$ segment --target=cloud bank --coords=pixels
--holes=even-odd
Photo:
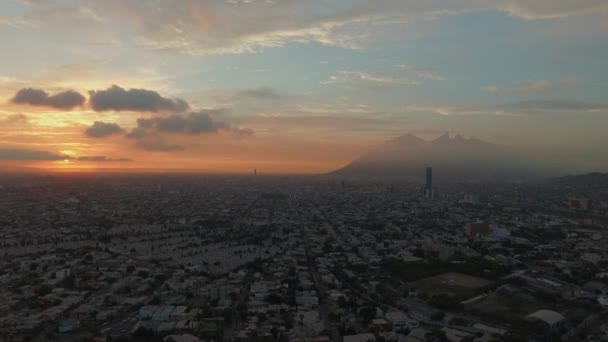
[[[137,147],[144,150],[148,151],[157,152],[168,152],[181,151],[185,150],[185,147],[181,145],[164,142],[159,140],[153,141],[146,141],[142,140],[137,142]]]
[[[69,158],[68,156],[64,155],[57,154],[52,152],[39,150],[13,149],[0,149],[0,160],[13,160],[50,161],[63,160]]]
[[[112,158],[104,156],[85,156],[77,158],[78,161],[85,161],[104,162],[130,162],[133,160],[126,158]]]
[[[122,128],[118,124],[114,123],[108,123],[97,121],[95,121],[93,125],[85,130],[85,135],[95,138],[101,138],[116,134],[122,133]]]
[[[85,97],[76,91],[69,90],[51,95],[47,92],[41,89],[29,88],[23,88],[18,91],[11,101],[16,104],[25,104],[35,106],[47,107],[64,110],[70,110],[76,107],[81,106],[85,103]]]
[[[178,98],[172,99],[163,97],[158,93],[154,91],[143,89],[125,89],[113,84],[111,87],[105,90],[94,90],[89,92],[89,102],[93,110],[101,112],[106,111],[124,111],[147,112],[182,112],[188,110],[190,107],[186,101]]]
[[[128,137],[137,139],[142,138],[159,133],[196,135],[213,133],[221,131],[225,131],[242,135],[252,134],[251,130],[244,128],[236,128],[222,121],[218,121],[213,119],[208,111],[201,111],[197,112],[191,112],[187,114],[174,114],[166,116],[147,118],[141,118],[137,119],[137,127],[132,130],[128,135]]]

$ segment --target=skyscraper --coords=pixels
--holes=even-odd
[[[426,180],[425,193],[425,197],[429,198],[433,198],[434,196],[433,188],[432,183],[432,167],[427,167],[426,170]]]

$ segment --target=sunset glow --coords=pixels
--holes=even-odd
[[[607,146],[608,104],[605,99],[608,68],[604,57],[608,52],[607,4],[603,1],[579,0],[574,8],[569,1],[551,1],[538,5],[533,1],[334,1],[222,1],[188,0],[175,2],[131,1],[28,1],[10,0],[0,3],[0,37],[4,43],[0,74],[0,161],[8,168],[34,170],[186,170],[206,172],[250,173],[254,168],[267,173],[324,173],[346,165],[380,143],[408,132],[430,139],[449,131],[488,141],[549,162],[575,165],[595,171],[608,168],[603,146]]]

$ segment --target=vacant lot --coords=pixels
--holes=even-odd
[[[426,278],[415,282],[411,284],[416,291],[430,295],[445,294],[451,296],[460,296],[472,293],[476,290],[492,283],[491,281],[485,279],[454,272],[448,272],[435,276]]]
[[[524,322],[526,316],[538,310],[545,309],[552,309],[563,312],[558,305],[554,306],[526,293],[498,292],[490,295],[479,301],[466,306],[465,310],[477,315],[481,315],[488,323],[506,324],[515,328]]]

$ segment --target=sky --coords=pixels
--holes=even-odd
[[[382,142],[407,133],[429,140],[447,131],[488,141],[532,156],[591,171],[608,171],[608,132],[608,0],[186,0],[174,1],[152,0],[4,0],[0,2],[0,40],[3,44],[0,61],[0,170],[185,170],[207,172],[320,173],[339,168]]]

